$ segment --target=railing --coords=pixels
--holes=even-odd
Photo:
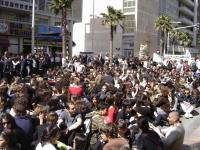
[[[9,21],[19,22],[28,23],[28,24],[31,23],[31,19],[29,18],[20,18],[13,16],[0,16],[0,20],[4,20]]]

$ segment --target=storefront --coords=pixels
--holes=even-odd
[[[8,37],[9,31],[9,24],[7,22],[0,20],[0,55],[1,55],[5,52],[3,51],[7,51],[10,44],[9,43]]]

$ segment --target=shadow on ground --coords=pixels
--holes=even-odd
[[[197,143],[189,145],[184,144],[183,146],[183,150],[200,150],[200,140],[199,143]]]

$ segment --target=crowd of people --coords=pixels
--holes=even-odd
[[[55,63],[55,59],[51,59],[50,55],[43,53],[38,53],[17,57],[12,57],[6,52],[0,59],[0,148],[8,150],[66,150],[70,149],[79,150],[127,150],[131,149],[144,150],[181,150],[183,145],[185,130],[180,120],[180,116],[192,119],[196,108],[200,106],[200,97],[199,84],[200,78],[198,60],[198,56],[190,66],[186,60],[175,61],[169,60],[164,64],[158,64],[147,57],[143,60],[133,57],[126,58],[118,57],[114,57],[112,64],[109,61],[108,57],[96,56],[81,56],[67,57],[65,67]]]

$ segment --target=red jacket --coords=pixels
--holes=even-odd
[[[110,124],[111,122],[111,124],[115,123],[117,119],[118,109],[117,107],[112,105],[113,106],[110,106],[108,110],[108,114],[104,121],[106,124]]]

